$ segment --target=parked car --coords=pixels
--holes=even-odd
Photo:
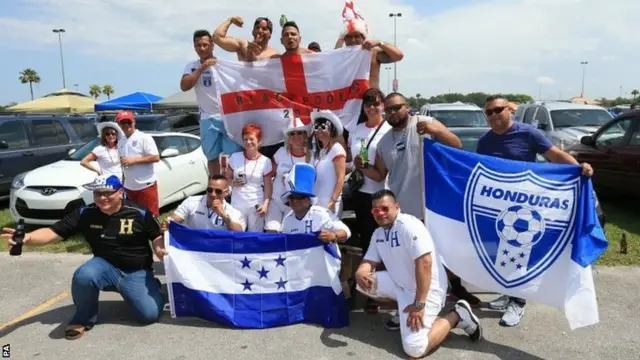
[[[12,181],[16,175],[57,161],[66,158],[70,150],[81,146],[97,137],[97,130],[91,119],[80,116],[58,115],[8,115],[0,117],[0,200],[8,199]]]
[[[97,174],[79,165],[81,161],[97,144],[98,138],[94,136],[93,140],[84,145],[65,159],[18,175],[13,181],[10,197],[10,213],[15,222],[23,218],[27,224],[48,225],[52,224],[74,209],[93,202],[92,193],[84,188],[83,184],[90,183]],[[201,142],[199,137],[191,134],[169,132],[171,133],[148,132],[157,144],[161,160],[153,165],[158,178],[159,203],[160,207],[179,201],[189,196],[204,192],[208,182],[207,160],[200,148]]]
[[[136,123],[136,128],[145,132],[153,131],[162,132],[177,132],[194,134],[199,136],[199,113],[179,112],[180,113],[158,114],[153,114],[135,115]],[[114,121],[115,119],[115,114],[104,114],[99,117],[97,122]]]
[[[607,110],[600,106],[565,102],[534,102],[536,103],[520,104],[514,116],[516,121],[531,124],[543,131],[546,137],[555,145],[563,150],[567,147],[579,143],[581,137],[595,133],[595,131],[614,117]]]
[[[487,128],[488,124],[487,119],[482,109],[475,104],[469,103],[464,103],[459,101],[452,103],[447,103],[427,104],[422,107],[419,115],[428,116],[435,118],[449,128]]]
[[[640,109],[632,112],[623,113],[603,126],[593,135],[584,136],[577,145],[572,146],[567,149],[569,153],[576,158],[578,162],[586,162],[592,165],[594,171],[593,180],[596,187],[609,189],[633,196],[640,196],[640,146]]]

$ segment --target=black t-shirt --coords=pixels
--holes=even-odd
[[[117,213],[110,215],[105,214],[94,204],[77,209],[66,216],[51,227],[54,232],[64,239],[71,237],[77,233],[81,233],[89,244],[94,255],[103,258],[121,270],[136,270],[150,268],[153,262],[153,255],[149,242],[163,234],[160,225],[152,213],[128,200],[124,200],[123,206]]]

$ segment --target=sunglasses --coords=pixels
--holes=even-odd
[[[106,132],[105,131],[104,136],[117,136],[117,133],[115,132]]]
[[[300,195],[293,195],[293,194],[289,196],[289,200],[301,200],[305,199],[305,197]]]
[[[374,102],[368,102],[364,104],[364,106],[365,108],[370,107],[372,106],[377,107],[381,105],[381,102],[380,101],[376,101]]]
[[[207,187],[206,191],[210,194],[215,192],[216,195],[221,195],[223,194],[225,190],[217,188]]]
[[[376,207],[371,210],[372,215],[376,216],[388,213],[390,208],[387,206],[379,206],[381,207]]]
[[[132,125],[132,121],[128,120],[123,120],[125,121],[121,121],[118,123],[122,126],[130,126]]]
[[[291,131],[287,134],[290,135],[302,135],[306,134],[306,131]]]
[[[503,112],[506,107],[502,106],[504,107],[496,107],[492,109],[487,109],[486,108],[485,113],[487,116],[491,116],[494,114],[499,114]]]
[[[402,109],[406,104],[396,104],[398,105],[388,106],[390,107],[385,107],[384,111],[388,114],[394,113]]]
[[[314,130],[324,130],[326,131],[331,129],[331,124],[327,122],[322,122],[314,124]]]
[[[118,191],[94,191],[93,193],[94,197],[98,198],[103,197],[110,197],[116,193]]]

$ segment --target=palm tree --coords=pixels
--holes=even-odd
[[[94,99],[98,99],[102,92],[102,88],[98,85],[97,85],[93,84],[95,85],[90,85],[90,88],[89,93]]]
[[[112,86],[113,85],[108,84],[106,85],[104,85],[102,89],[102,93],[108,97],[108,100],[110,100],[110,95],[114,94],[114,90]]]
[[[634,102],[636,98],[640,93],[640,91],[637,90],[637,89],[634,89],[631,93],[631,95],[633,96]]]
[[[421,106],[420,103],[421,94],[419,93],[417,93],[416,96],[416,102],[418,109]]]
[[[29,83],[30,87],[31,100],[34,100],[32,84],[35,83],[40,83],[41,79],[37,72],[33,69],[31,68],[27,68],[25,69],[19,73],[19,79],[22,84],[24,84]]]

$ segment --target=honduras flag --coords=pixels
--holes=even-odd
[[[327,328],[343,327],[349,325],[349,309],[339,280],[340,256],[336,245],[321,243],[314,234],[274,234],[193,229],[171,221],[165,236],[165,246],[169,254],[164,259],[172,317],[197,317],[232,327],[256,329],[303,323],[315,323]]]
[[[599,323],[599,318],[591,266],[606,249],[608,244],[597,218],[591,179],[581,176],[581,170],[578,166],[520,162],[476,154],[445,146],[423,138],[423,158],[426,210],[426,223],[444,263],[448,268],[467,282],[484,289],[539,302],[563,309],[572,329]]]

